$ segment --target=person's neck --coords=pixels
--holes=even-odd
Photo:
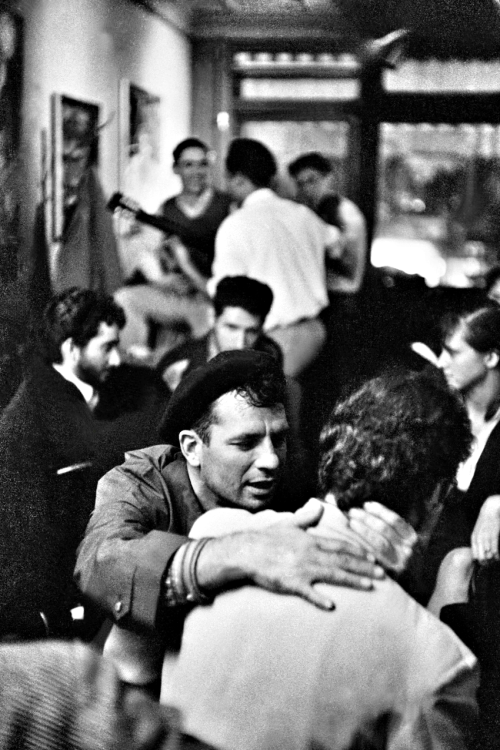
[[[496,412],[495,405],[500,406],[500,372],[496,370],[491,370],[484,380],[471,388],[471,389],[465,396],[465,402],[468,414],[471,421],[473,432],[477,433],[492,416],[492,411]]]
[[[216,496],[209,490],[201,479],[197,468],[192,466],[186,462],[187,473],[194,493],[204,510],[207,511],[219,507]]]
[[[96,394],[95,388],[90,384],[80,379],[71,366],[66,363],[53,363],[52,366],[65,380],[74,384],[81,393],[88,404],[91,402]]]
[[[210,200],[213,194],[213,190],[211,187],[207,187],[200,193],[181,192],[177,197],[177,203],[180,208],[185,208],[191,211],[191,212],[196,211],[202,212]]]

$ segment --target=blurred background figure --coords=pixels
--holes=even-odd
[[[173,168],[181,182],[181,192],[163,203],[158,213],[179,227],[179,233],[175,235],[147,227],[151,235],[143,236],[143,230],[137,234],[137,221],[129,219],[129,232],[132,237],[137,236],[137,244],[129,243],[127,254],[128,284],[117,292],[116,298],[127,314],[127,324],[122,334],[123,347],[132,357],[151,364],[157,362],[159,357],[189,335],[196,337],[204,335],[208,331],[210,304],[205,289],[214,255],[215,235],[220,224],[228,214],[231,201],[229,197],[213,188],[210,173],[211,157],[208,146],[197,138],[188,138],[178,144],[173,153]]]
[[[264,323],[273,301],[273,293],[268,285],[245,276],[227,277],[222,278],[216,288],[212,302],[214,311],[213,316],[213,324],[209,332],[203,337],[190,339],[166,354],[160,361],[157,368],[170,390],[174,391],[181,379],[197,366],[204,364],[220,352],[235,349],[254,349],[270,353],[282,363],[282,356],[279,345],[263,333]]]
[[[298,200],[311,208],[326,222],[337,227],[341,230],[344,243],[344,251],[341,258],[337,260],[327,259],[328,288],[330,292],[357,293],[360,289],[363,281],[367,258],[366,222],[361,211],[352,201],[336,192],[331,162],[319,152],[310,152],[297,158],[288,166],[288,170],[296,185]]]

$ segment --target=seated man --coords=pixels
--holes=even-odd
[[[223,277],[218,284],[213,298],[214,316],[213,326],[205,336],[188,340],[165,355],[156,367],[170,390],[174,391],[183,377],[200,365],[205,363],[222,351],[241,349],[253,349],[270,353],[282,362],[282,355],[279,346],[263,333],[263,326],[273,300],[273,293],[268,285],[245,276]]]
[[[70,610],[73,592],[72,577],[76,549],[91,512],[98,478],[121,460],[121,453],[115,441],[102,437],[94,415],[105,383],[120,364],[120,331],[126,322],[123,310],[108,296],[77,288],[72,288],[53,297],[47,306],[27,353],[28,362],[24,379],[0,418],[0,472],[2,479],[0,494],[0,637],[37,637],[48,632],[59,637],[72,633]]]
[[[186,730],[222,749],[317,748],[464,748],[476,717],[477,664],[473,655],[451,631],[405,593],[391,577],[376,582],[372,592],[316,583],[317,590],[335,600],[335,611],[319,610],[304,600],[248,586],[219,594],[210,606],[198,606],[186,619],[179,658],[164,662],[162,701],[180,708]],[[365,501],[378,501],[423,532],[442,491],[453,481],[458,464],[467,453],[471,435],[462,405],[440,382],[420,373],[407,376],[387,376],[370,382],[334,410],[322,433],[319,478],[324,510],[314,534],[340,534],[370,550],[371,542],[354,520]],[[239,510],[214,510],[199,519],[193,531],[203,536],[253,529],[263,520]],[[212,513],[240,516],[231,524],[220,518],[208,525]]]

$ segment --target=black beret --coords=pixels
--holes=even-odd
[[[160,439],[164,442],[176,446],[180,445],[178,437],[181,430],[190,429],[214,401],[224,394],[243,386],[256,377],[272,371],[278,373],[278,377],[284,377],[274,356],[263,352],[250,350],[233,350],[222,352],[203,365],[192,370],[180,383],[174,392],[167,406],[159,428]]]

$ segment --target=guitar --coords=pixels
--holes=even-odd
[[[133,214],[137,221],[144,224],[158,229],[168,235],[175,235],[187,246],[199,244],[199,234],[193,233],[187,219],[185,223],[161,216],[150,214],[141,209],[135,201],[127,197],[120,192],[115,192],[111,197],[107,204],[108,211],[114,212],[118,207],[126,210]]]

